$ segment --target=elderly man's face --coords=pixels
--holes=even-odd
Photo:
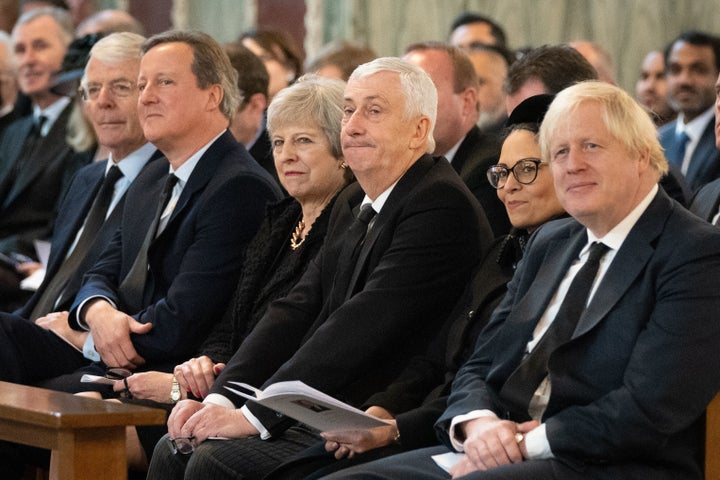
[[[138,86],[140,93],[138,109],[142,127],[146,138],[162,150],[197,135],[198,130],[202,130],[210,100],[208,90],[201,89],[191,69],[193,58],[193,50],[187,43],[171,42],[158,45],[150,49],[141,60]]]
[[[598,236],[603,235],[628,215],[639,201],[638,195],[645,195],[647,191],[641,192],[643,184],[641,177],[649,167],[639,156],[633,156],[606,128],[601,118],[603,107],[598,102],[584,101],[561,121],[550,137],[549,147],[551,167],[557,196],[566,211]]]
[[[56,97],[49,92],[53,72],[60,70],[67,47],[62,40],[60,26],[52,17],[44,15],[16,28],[13,35],[13,45],[17,68],[17,74],[18,84],[22,92],[32,98],[34,102],[43,108],[51,104]]]
[[[694,45],[680,41],[673,45],[668,58],[668,82],[670,99],[673,106],[684,114],[686,122],[695,118],[712,106],[715,97],[714,86],[718,73],[712,48],[704,45]]]
[[[412,144],[417,133],[417,119],[407,119],[404,113],[405,101],[401,89],[399,75],[391,72],[380,72],[360,79],[350,79],[345,91],[344,110],[341,135],[342,147],[345,160],[365,189],[364,183],[369,182],[373,183],[382,179],[398,179],[416,159]]]
[[[86,113],[92,124],[97,135],[99,144],[106,147],[112,152],[114,161],[120,160],[144,144],[145,140],[139,120],[137,107],[138,99],[138,91],[136,85],[139,68],[139,61],[133,60],[117,63],[105,63],[93,57],[87,63],[85,80],[86,99],[84,103]]]

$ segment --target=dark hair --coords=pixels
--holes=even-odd
[[[238,87],[242,96],[240,108],[242,108],[248,103],[251,96],[257,93],[261,93],[267,100],[268,95],[269,75],[265,66],[261,59],[255,55],[252,51],[238,43],[228,43],[222,46],[227,54],[233,67],[238,73]]]
[[[503,46],[493,45],[489,45],[483,42],[479,41],[475,41],[470,44],[469,49],[470,52],[481,51],[491,52],[496,54],[502,57],[506,63],[508,67],[514,63],[516,59],[515,55],[512,51],[507,48]]]
[[[477,87],[478,83],[478,79],[477,74],[472,63],[466,54],[458,48],[442,42],[432,41],[410,44],[405,50],[406,55],[415,51],[421,51],[434,50],[446,53],[450,58],[453,69],[453,87],[454,93],[460,93],[469,87]]]
[[[223,96],[220,106],[220,110],[227,119],[231,120],[237,111],[240,102],[237,81],[237,73],[230,63],[228,56],[214,39],[208,34],[194,30],[172,30],[157,34],[147,39],[142,46],[143,55],[156,46],[167,43],[185,43],[193,49],[193,60],[191,66],[191,70],[195,77],[198,85],[201,89],[206,89],[213,85],[220,85],[223,91]]]
[[[529,80],[535,78],[542,82],[545,87],[545,93],[556,94],[567,87],[581,81],[598,79],[597,71],[577,50],[567,45],[545,45],[532,49],[511,65],[508,71],[505,87],[506,93],[510,95],[515,93]]]
[[[294,44],[283,34],[279,32],[268,30],[259,30],[251,29],[241,34],[238,41],[248,38],[253,40],[273,57],[273,58],[294,71],[295,75],[291,83],[298,79],[303,74],[302,55]],[[277,54],[280,53],[282,57]]]
[[[678,42],[683,42],[697,46],[707,46],[711,47],[713,51],[716,70],[720,71],[720,38],[714,35],[705,32],[692,30],[683,32],[676,38],[667,45],[664,51],[664,57],[666,68],[669,68],[669,56],[674,45]]]
[[[452,22],[450,32],[451,33],[461,26],[462,26],[474,23],[484,23],[490,26],[492,36],[496,39],[496,44],[505,47],[506,45],[506,35],[504,29],[495,21],[489,17],[475,12],[464,12],[457,16]]]

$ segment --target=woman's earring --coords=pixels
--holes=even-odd
[[[340,168],[344,170],[348,168],[348,166],[346,162],[345,161],[341,161],[339,165]]]

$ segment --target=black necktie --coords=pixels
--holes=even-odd
[[[602,258],[609,249],[605,244],[595,242],[591,245],[588,259],[575,276],[559,309],[552,323],[533,350],[524,358],[516,369],[507,379],[500,392],[500,397],[511,412],[521,412],[527,415],[527,410],[534,393],[548,374],[548,360],[551,353],[560,345],[570,339],[584,310]]]
[[[339,304],[343,302],[349,292],[347,292],[351,278],[355,269],[358,256],[364,242],[367,233],[369,229],[369,225],[376,213],[369,202],[361,207],[361,209],[345,235],[345,246],[341,252],[338,261],[338,266],[334,283],[334,290],[335,308]]]
[[[169,174],[166,180],[165,185],[159,198],[156,212],[136,258],[130,270],[120,285],[119,289],[119,293],[123,303],[122,309],[125,313],[132,314],[136,313],[143,308],[143,300],[145,285],[147,280],[148,264],[148,254],[149,248],[156,236],[161,216],[172,195],[172,191],[178,179],[175,175]]]
[[[55,306],[62,302],[64,293],[69,280],[83,260],[94,241],[98,231],[104,223],[113,195],[116,182],[124,175],[117,166],[112,166],[105,177],[96,195],[93,203],[87,215],[83,230],[72,252],[65,260],[46,288],[31,314],[31,320],[41,317],[54,310]]]

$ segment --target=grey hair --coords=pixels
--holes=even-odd
[[[273,99],[267,110],[267,129],[271,137],[273,131],[287,125],[297,125],[312,122],[318,125],[328,141],[332,155],[337,159],[343,157],[340,138],[341,123],[343,115],[343,97],[345,82],[338,80],[320,77],[316,75],[303,75],[294,84],[280,91]]]
[[[436,87],[427,73],[418,66],[396,57],[382,57],[358,66],[350,76],[349,81],[365,78],[374,74],[382,72],[393,72],[399,75],[402,93],[405,100],[405,118],[410,119],[419,115],[427,116],[430,121],[430,128],[427,139],[427,152],[432,153],[435,149],[435,142],[432,132],[436,122],[438,98]]]
[[[89,57],[104,63],[116,64],[135,60],[139,62],[142,56],[141,47],[146,38],[135,33],[125,32],[120,33],[113,33],[99,40],[92,48],[90,52]],[[82,85],[86,84],[87,64],[82,79]]]
[[[67,46],[71,43],[74,37],[74,29],[71,16],[68,11],[57,7],[40,7],[28,11],[21,15],[12,30],[12,35],[14,36],[18,28],[39,18],[45,16],[49,16],[54,19],[56,23],[60,26],[60,36],[63,43]]]

